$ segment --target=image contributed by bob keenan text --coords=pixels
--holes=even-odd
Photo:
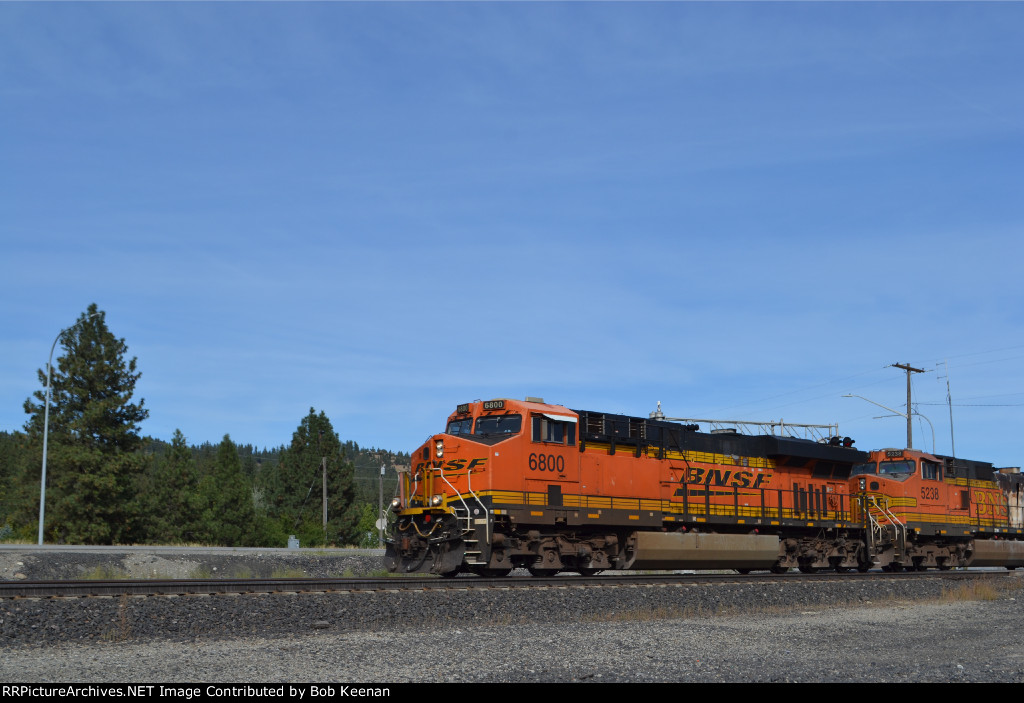
[[[393,687],[346,684],[229,685],[211,684],[196,685],[124,684],[98,684],[90,685],[0,685],[0,696],[5,699],[45,697],[76,698],[109,698],[113,697],[177,699],[191,700],[202,699],[235,698],[298,699],[296,700],[347,698],[390,698]]]

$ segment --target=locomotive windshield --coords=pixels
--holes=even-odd
[[[869,474],[873,475],[876,474],[877,468],[877,464],[874,462],[869,462],[865,463],[859,463],[854,465],[850,474],[853,476],[865,474]]]
[[[472,423],[472,418],[464,418],[450,421],[445,432],[452,435],[463,435],[471,433]]]
[[[476,421],[475,435],[508,435],[520,433],[522,422],[522,416],[518,414],[506,414],[508,415],[490,416],[482,416]]]
[[[904,480],[915,472],[914,461],[881,461],[879,464],[879,475],[898,480]]]

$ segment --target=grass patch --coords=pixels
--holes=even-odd
[[[956,585],[955,587],[944,588],[938,601],[943,602],[988,601],[1001,599],[1009,593],[1022,590],[1021,584],[1015,580],[1011,581],[979,579]]]
[[[308,576],[303,569],[292,567],[284,568],[274,569],[271,574],[271,578],[303,578]]]
[[[121,568],[106,564],[85,570],[80,575],[80,580],[122,580],[131,578],[129,573]]]
[[[406,574],[393,573],[385,569],[378,569],[357,573],[350,567],[336,577],[341,578],[383,578],[399,576],[406,576]],[[411,574],[408,576],[422,576],[422,574]]]
[[[128,600],[128,595],[123,595],[120,599],[119,604],[118,613],[111,628],[108,629],[100,635],[100,640],[106,642],[124,642],[131,638],[132,629],[127,610]]]
[[[364,576],[374,578],[385,578],[401,576],[408,576],[405,574],[397,573],[389,571],[386,569],[377,569],[365,573]],[[408,574],[410,577],[413,574]]]
[[[195,579],[209,579],[213,578],[213,574],[209,567],[203,565],[198,567],[197,567],[190,572],[188,578]]]

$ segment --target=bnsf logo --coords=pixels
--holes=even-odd
[[[984,516],[989,517],[996,516],[1005,517],[1008,515],[1007,504],[1003,503],[1000,495],[990,492],[979,491],[972,494],[977,512],[977,516]]]
[[[768,473],[756,474],[750,471],[744,471],[709,469],[691,467],[687,469],[685,482],[689,484],[699,484],[723,487],[759,488],[770,480],[772,474]]]
[[[432,469],[454,470],[459,471],[464,469],[471,471],[475,469],[480,470],[484,468],[487,458],[477,458],[472,460],[462,459],[455,459],[444,463],[440,462],[420,462],[415,465],[414,469],[414,473],[418,473],[425,469]]]

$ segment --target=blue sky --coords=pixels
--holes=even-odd
[[[1017,466],[1024,456],[1018,432],[1024,418],[1024,333],[1020,268],[1024,245],[1024,5],[995,3],[221,3],[1,4],[0,13],[0,429],[18,429],[55,335],[95,301],[140,364],[138,392],[151,412],[143,433],[166,439],[179,427],[192,442],[233,440],[267,447],[285,444],[310,407],[325,411],[344,440],[410,452],[459,404],[476,398],[537,396],[575,408],[645,415],[660,401],[669,416],[837,423],[862,449],[904,445],[906,422],[848,393],[898,409],[905,401],[905,375],[886,365],[901,362],[930,370],[913,378],[918,409],[935,427],[935,450],[951,451],[944,364],[948,360],[958,455]],[[915,444],[931,449],[931,430],[916,421]]]

